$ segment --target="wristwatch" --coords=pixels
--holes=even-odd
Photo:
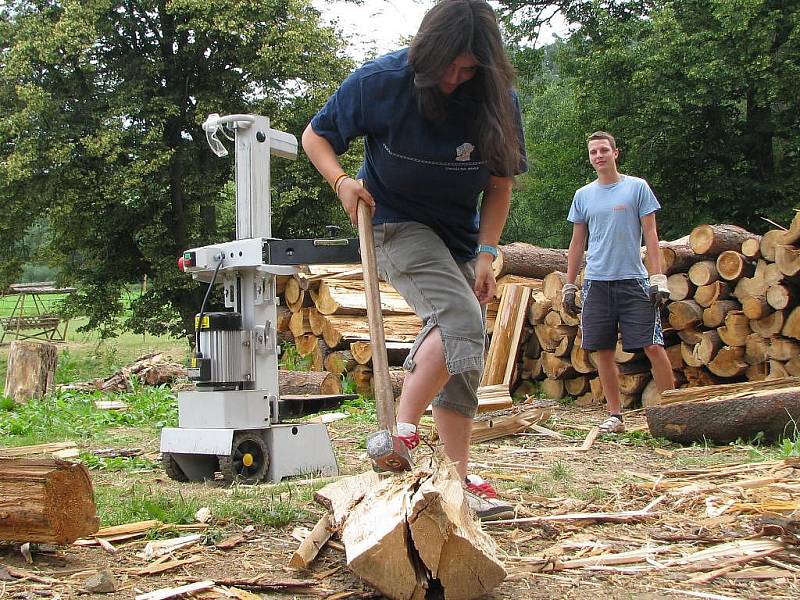
[[[478,253],[484,252],[490,254],[493,258],[497,258],[498,254],[498,250],[496,246],[489,245],[483,244],[478,245]]]

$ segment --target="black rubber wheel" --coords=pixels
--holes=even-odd
[[[219,455],[219,467],[225,481],[233,482],[234,481],[253,484],[266,478],[269,465],[269,453],[266,443],[260,434],[253,432],[242,432],[235,434],[233,439],[231,455],[227,456]]]
[[[176,481],[183,482],[188,482],[189,479],[175,460],[171,453],[162,453],[162,465],[168,477]]]

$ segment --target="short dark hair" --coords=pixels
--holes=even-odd
[[[590,142],[596,140],[606,140],[611,144],[612,149],[617,150],[616,140],[610,133],[603,131],[596,131],[587,136],[587,147]]]
[[[439,90],[438,83],[447,68],[458,56],[469,54],[478,61],[477,74],[462,86],[469,97],[465,106],[473,106],[472,127],[481,156],[496,175],[513,176],[522,162],[515,106],[511,94],[516,73],[506,54],[495,12],[485,0],[442,0],[426,13],[409,49],[409,62],[414,72],[414,88],[419,109],[423,117],[434,121],[447,119],[449,110],[453,105],[452,101]]]

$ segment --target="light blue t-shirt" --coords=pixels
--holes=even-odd
[[[610,281],[623,279],[646,278],[648,274],[641,257],[642,233],[640,218],[661,209],[660,205],[646,181],[629,175],[621,175],[617,183],[602,185],[596,180],[576,191],[568,216],[568,221],[575,223],[586,223],[588,227],[588,248],[586,259],[585,279]]]

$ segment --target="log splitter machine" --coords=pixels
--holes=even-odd
[[[178,393],[179,425],[162,429],[160,446],[164,468],[170,478],[180,481],[201,481],[221,472],[225,480],[253,483],[263,480],[278,482],[284,477],[306,473],[338,475],[338,468],[325,423],[283,422],[282,417],[295,417],[335,406],[343,399],[357,397],[348,395],[301,397],[280,396],[278,382],[280,349],[276,337],[277,309],[276,276],[296,274],[300,264],[359,263],[358,239],[304,239],[280,240],[271,238],[270,157],[297,158],[297,140],[293,135],[272,129],[267,117],[242,114],[222,116],[213,113],[202,125],[213,153],[222,157],[228,153],[217,134],[221,133],[235,144],[236,240],[187,250],[178,260],[179,267],[197,280],[209,284],[203,303],[195,320],[196,344],[188,375],[197,389]],[[212,288],[219,282],[223,287],[226,312],[204,312]]]

